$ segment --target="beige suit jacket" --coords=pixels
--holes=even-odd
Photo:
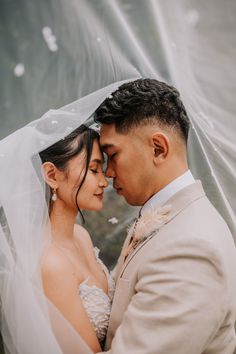
[[[169,221],[157,232],[142,243],[128,257],[124,263],[124,257],[121,252],[117,267],[117,277],[116,288],[107,336],[106,347],[107,353],[116,354],[232,354],[236,344],[234,325],[236,314],[236,249],[230,232],[224,221],[206,197],[199,180],[175,194],[167,203],[172,205]],[[130,242],[127,238],[124,247]]]

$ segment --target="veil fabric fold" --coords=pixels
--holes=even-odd
[[[4,5],[1,14],[5,31],[0,31],[1,45],[3,53],[1,64],[4,69],[2,73],[1,120],[1,137],[28,119],[39,115],[49,107],[57,107],[93,92],[113,82],[138,76],[156,78],[174,84],[180,92],[192,123],[188,147],[190,165],[195,177],[200,178],[210,199],[226,220],[236,240],[236,201],[234,188],[236,175],[236,147],[235,140],[236,122],[235,118],[236,106],[236,35],[236,4],[235,0],[155,0],[113,0],[71,0],[67,3],[63,0],[45,0],[32,4],[22,0],[21,8],[6,0],[3,0]],[[19,73],[14,66],[19,60],[25,69]],[[29,42],[32,48],[29,52]],[[8,27],[5,22],[10,22]],[[14,24],[17,28],[16,34]]]
[[[40,256],[50,240],[45,186],[42,177],[38,152],[62,138],[84,122],[91,125],[93,113],[103,100],[128,78],[139,76],[156,78],[174,84],[180,92],[191,121],[188,151],[189,163],[195,177],[201,179],[207,195],[227,222],[236,242],[236,145],[235,141],[236,127],[236,67],[236,2],[232,0],[152,0],[148,1],[136,0],[113,1],[73,0],[69,2],[49,0],[51,12],[44,13],[44,7],[41,1],[31,7],[25,2],[29,37],[22,47],[18,44],[25,34],[22,18],[13,17],[18,26],[19,37],[7,37],[4,48],[6,57],[11,64],[24,56],[25,76],[10,79],[5,75],[2,115],[8,117],[2,125],[3,130],[25,121],[25,117],[38,116],[44,107],[58,107],[76,97],[80,99],[57,110],[50,110],[40,118],[0,141],[0,286],[1,308],[1,331],[4,338],[6,353],[23,354],[65,354],[69,353],[90,354],[89,349],[53,305],[46,301],[43,292],[39,269]],[[48,50],[40,31],[50,25],[51,20],[59,51]],[[16,110],[17,124],[11,111],[7,97],[11,97]],[[29,39],[33,44],[33,52],[29,55],[27,51]],[[19,48],[12,54],[12,41]],[[14,7],[10,12],[9,19],[14,15]],[[30,86],[30,76],[35,84]]]
[[[40,262],[43,252],[51,240],[48,212],[48,205],[46,199],[46,188],[41,171],[41,162],[38,153],[67,135],[76,128],[87,121],[105,98],[119,87],[126,80],[109,85],[58,110],[51,110],[38,120],[32,122],[0,141],[0,203],[1,207],[0,212],[1,216],[0,223],[0,288],[1,310],[1,329],[6,353],[16,354],[40,354],[44,353],[53,354],[91,354],[90,350],[80,337],[54,306],[46,298],[43,291],[40,272]]]
[[[236,172],[236,146],[235,142],[236,130],[236,121],[235,117],[236,107],[236,72],[235,68],[236,58],[236,24],[235,20],[236,10],[236,3],[232,0],[227,0],[223,3],[219,0],[198,1],[194,0],[187,1],[183,0],[176,2],[170,0],[164,1],[158,1],[152,0],[153,11],[158,15],[158,25],[165,53],[166,63],[170,77],[170,81],[179,89],[191,121],[191,128],[188,141],[188,153],[190,165],[195,177],[201,179],[205,190],[209,198],[225,219],[229,226],[236,243],[236,200],[235,196]]]

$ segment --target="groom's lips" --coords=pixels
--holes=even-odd
[[[119,192],[123,191],[121,190],[123,189],[115,185],[114,188],[115,188],[117,193],[119,194]]]

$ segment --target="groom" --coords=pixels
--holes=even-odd
[[[95,120],[101,124],[101,147],[108,157],[106,176],[113,178],[113,185],[119,195],[123,196],[129,204],[141,206],[140,217],[129,233],[125,242],[117,265],[116,286],[106,343],[108,354],[233,354],[236,342],[234,327],[236,315],[236,251],[232,236],[225,222],[206,197],[200,181],[195,181],[188,167],[186,150],[189,122],[185,109],[176,89],[162,82],[151,79],[139,79],[123,85],[101,104],[95,114]]]

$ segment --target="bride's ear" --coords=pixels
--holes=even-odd
[[[58,188],[58,181],[57,174],[58,170],[54,164],[50,162],[44,162],[42,165],[43,174],[45,182],[53,189],[54,188]]]

